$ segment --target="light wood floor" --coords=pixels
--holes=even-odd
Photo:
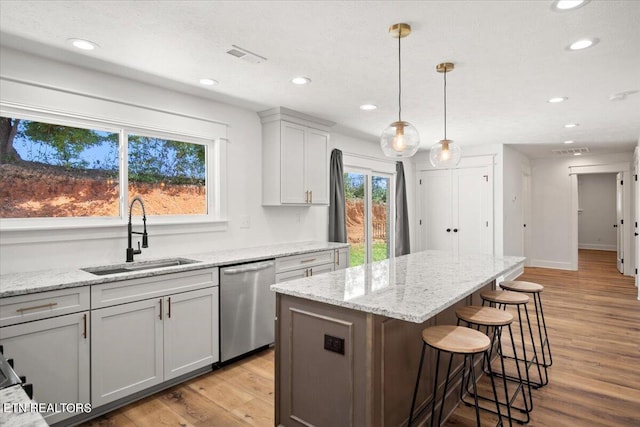
[[[619,274],[615,268],[615,252],[580,251],[580,266],[577,272],[528,267],[520,279],[537,282],[546,286],[542,296],[553,355],[553,365],[549,370],[549,386],[533,391],[534,407],[529,427],[597,427],[640,426],[640,304],[632,278]],[[268,350],[245,360],[190,381],[113,412],[83,425],[123,427],[190,426],[224,427],[229,426],[273,426],[273,381],[274,371],[273,350]],[[449,420],[447,426],[475,426],[473,412],[462,405]]]

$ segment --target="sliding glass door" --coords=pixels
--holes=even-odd
[[[392,252],[394,235],[392,225],[395,223],[393,213],[392,175],[346,167],[344,177],[346,206],[347,238],[350,245],[350,265],[355,266],[387,259]]]

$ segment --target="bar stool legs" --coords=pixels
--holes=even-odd
[[[548,367],[552,366],[552,358],[549,339],[548,338],[546,323],[543,310],[541,296],[544,286],[537,283],[522,281],[504,281],[499,284],[501,288],[509,291],[527,293],[533,296],[536,313],[537,326],[540,343],[542,358],[542,362],[543,366]]]
[[[501,354],[501,357],[505,357],[511,359],[515,359],[516,363],[521,362],[524,364],[527,380],[531,387],[535,388],[539,388],[548,384],[548,377],[547,368],[544,364],[540,362],[535,341],[527,304],[530,301],[528,296],[518,292],[495,290],[497,291],[488,291],[481,294],[483,301],[483,306],[487,303],[491,306],[505,310],[508,305],[517,306],[518,320],[522,345],[522,357],[518,357],[517,352],[512,356]],[[525,314],[529,338],[532,345],[533,356],[529,359],[526,354],[525,337],[525,328],[522,317],[522,309]],[[529,371],[532,365],[536,366],[539,381],[535,381],[530,378]],[[509,379],[516,380],[514,376],[508,376]]]
[[[491,340],[483,333],[472,329],[459,326],[445,325],[426,328],[422,332],[423,343],[419,367],[411,407],[408,426],[410,427],[414,419],[414,412],[423,365],[426,345],[437,350],[434,386],[431,404],[431,426],[434,425],[437,397],[441,352],[449,352],[449,359],[443,393],[441,400],[437,426],[441,424],[444,407],[451,376],[451,370],[454,355],[459,354],[464,356],[464,360],[462,373],[463,379],[461,386],[464,386],[465,373],[469,364],[469,375],[471,379],[475,401],[476,423],[480,426],[480,408],[477,397],[477,382],[474,367],[474,359],[476,355],[482,354],[490,372],[489,350],[491,346]],[[492,386],[493,394],[496,404],[496,413],[498,417],[498,425],[502,426],[502,419],[493,374],[489,375]]]
[[[498,401],[500,405],[506,406],[508,420],[510,427],[514,421],[524,425],[530,421],[529,413],[533,409],[533,404],[530,386],[527,381],[523,379],[520,364],[516,361],[517,378],[513,380],[507,378],[504,358],[499,356],[501,371],[492,373],[486,367],[484,371],[487,375],[494,375],[502,378],[505,398],[504,402]],[[516,353],[515,343],[511,326],[514,317],[508,312],[495,308],[472,306],[468,306],[456,311],[459,323],[464,322],[470,327],[475,327],[477,331],[484,326],[489,336],[489,328],[493,328],[489,358],[489,362],[485,361],[484,366],[490,365],[491,353],[494,347],[497,347],[498,354],[502,354],[502,344],[501,339],[503,328],[507,327],[513,352]],[[464,392],[474,396],[474,404],[477,399],[476,393],[469,390],[469,378],[466,384],[461,390],[460,397],[462,402],[470,406],[472,404],[465,399]],[[521,392],[524,408],[513,405]],[[512,394],[509,393],[507,381],[515,383],[516,387]],[[512,412],[512,408],[526,415],[524,418],[517,417]],[[492,399],[479,395],[480,400],[493,401]],[[491,412],[495,412],[489,409],[484,409]]]

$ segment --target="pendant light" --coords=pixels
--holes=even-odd
[[[436,66],[436,71],[444,74],[444,138],[432,146],[430,150],[430,162],[434,167],[443,168],[448,168],[456,166],[459,162],[461,158],[461,150],[458,144],[454,143],[454,141],[447,139],[446,126],[446,74],[454,69],[454,63],[441,63]]]
[[[411,28],[409,24],[403,23],[393,24],[389,29],[389,34],[393,37],[398,39],[398,120],[390,124],[383,132],[380,139],[381,148],[385,155],[389,157],[400,158],[407,158],[412,156],[417,152],[420,143],[417,129],[408,122],[402,120],[401,115],[401,39],[407,36],[411,33]]]

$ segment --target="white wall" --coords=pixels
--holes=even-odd
[[[602,174],[586,174],[578,176],[578,197],[579,201],[578,224],[578,233],[579,237],[578,244],[580,249],[590,249],[616,251],[617,237],[616,229],[612,226],[617,223],[616,216],[616,175],[612,173],[604,173]]]
[[[572,216],[577,213],[572,211],[572,181],[569,167],[607,165],[623,163],[630,164],[632,157],[632,153],[620,153],[616,154],[538,159],[532,160],[532,227],[531,262],[532,266],[566,269],[572,269],[574,253],[573,246],[577,247],[577,241],[573,242]]]
[[[263,245],[273,243],[327,239],[327,207],[261,207],[261,127],[259,118],[255,112],[168,90],[127,79],[71,66],[2,47],[1,53],[2,61],[0,73],[3,77],[47,86],[57,89],[102,97],[222,122],[228,125],[227,167],[228,225],[220,231],[212,224],[159,227],[149,220],[150,246],[136,259],[144,259],[181,255],[211,250]],[[125,224],[107,228],[69,228],[62,230],[42,230],[2,231],[0,241],[0,270],[1,274],[56,268],[69,268],[124,261],[127,235]],[[332,133],[332,144],[346,151],[370,150],[373,155],[381,156],[375,144]],[[250,228],[241,229],[238,220],[242,216],[249,216]],[[83,111],[84,114],[99,114],[97,111]]]

